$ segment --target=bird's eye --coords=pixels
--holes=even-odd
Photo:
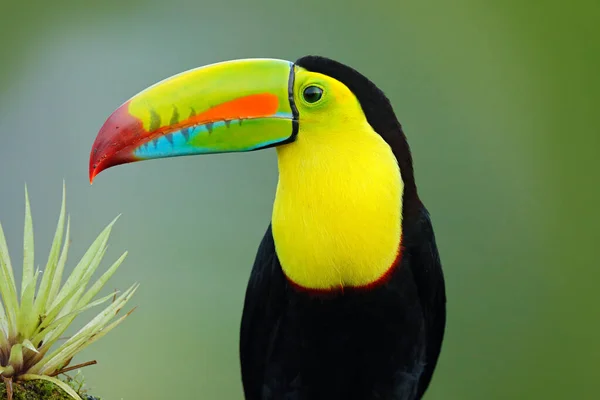
[[[308,103],[315,103],[319,101],[322,97],[323,95],[323,91],[324,90],[319,87],[315,86],[309,86],[305,88],[303,92],[303,96],[304,100]]]

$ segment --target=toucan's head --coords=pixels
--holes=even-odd
[[[244,59],[213,64],[181,73],[158,83],[139,93],[119,107],[103,125],[92,147],[89,167],[90,183],[103,170],[120,164],[151,159],[189,155],[249,151],[284,145],[293,146],[299,135],[318,143],[319,137],[333,131],[338,132],[351,131],[367,124],[390,145],[398,161],[405,185],[410,189],[412,178],[412,163],[404,135],[387,98],[373,83],[352,68],[324,57],[308,56],[293,62],[271,59]]]
[[[269,59],[246,59],[219,63],[192,70],[167,79],[139,93],[116,110],[103,125],[92,147],[89,169],[90,182],[103,170],[119,164],[150,159],[200,154],[249,151],[277,147],[279,179],[273,208],[272,229],[279,259],[288,278],[298,286],[318,290],[341,286],[366,287],[381,280],[398,260],[403,223],[419,203],[414,183],[411,157],[407,142],[388,99],[371,81],[350,67],[323,57],[307,56],[293,62]]]

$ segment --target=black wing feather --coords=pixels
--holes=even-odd
[[[425,319],[425,326],[427,338],[426,363],[419,384],[417,399],[421,398],[428,387],[439,357],[445,329],[446,315],[446,301],[444,277],[433,230],[429,214],[425,207],[422,207],[417,225],[417,230],[411,251],[411,270],[418,290]]]
[[[240,354],[242,378],[245,396],[246,400],[260,400],[262,396],[265,370],[265,364],[269,357],[270,350],[285,306],[285,291],[287,286],[277,260],[271,226],[269,226],[258,249],[246,292],[241,328],[240,341]]]

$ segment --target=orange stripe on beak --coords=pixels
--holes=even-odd
[[[153,132],[148,132],[150,135],[147,141],[153,140],[155,138],[166,133],[177,131],[187,127],[222,121],[228,121],[242,119],[268,117],[276,114],[279,107],[279,101],[277,96],[269,93],[262,93],[238,98],[218,105],[202,113],[198,114],[178,123],[160,128]]]

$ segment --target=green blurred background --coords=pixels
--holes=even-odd
[[[71,269],[95,236],[116,214],[124,213],[115,230],[105,266],[127,248],[131,255],[108,286],[123,289],[135,280],[143,284],[132,302],[140,307],[123,325],[81,355],[77,361],[95,358],[101,363],[84,371],[93,393],[108,399],[242,399],[238,357],[238,331],[246,283],[256,249],[268,223],[277,180],[275,151],[164,160],[126,166],[103,173],[91,188],[87,179],[87,163],[92,141],[107,116],[132,95],[167,76],[208,63],[247,56],[294,59],[307,54],[322,54],[352,65],[372,79],[390,96],[413,149],[419,191],[431,212],[446,273],[448,297],[448,333],[428,399],[600,399],[600,314],[597,282],[600,274],[593,250],[597,245],[598,172],[594,160],[600,147],[599,101],[600,83],[600,3],[596,1],[389,1],[307,0],[288,2],[270,0],[203,2],[82,1],[0,2],[0,214],[14,259],[20,257],[24,182],[28,182],[33,206],[38,262],[44,264],[58,213],[62,179],[66,178],[73,233]]]

